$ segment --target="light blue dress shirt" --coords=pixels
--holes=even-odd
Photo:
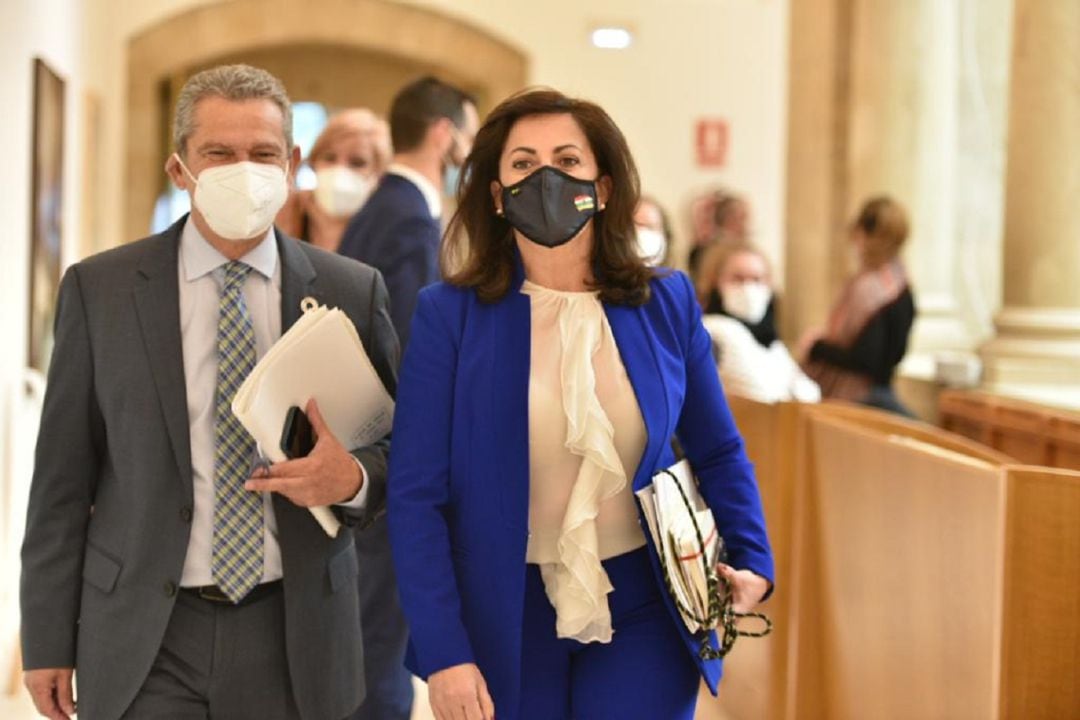
[[[189,220],[182,231],[178,260],[180,317],[193,475],[194,503],[191,532],[180,585],[188,587],[214,584],[211,568],[214,500],[214,403],[217,381],[217,361],[216,342],[220,296],[224,283],[224,265],[230,261],[203,237],[193,222]],[[253,268],[245,280],[243,293],[253,326],[257,357],[261,359],[281,336],[281,269],[275,234],[272,227],[259,244],[239,260]],[[264,531],[263,583],[278,580],[283,574],[276,520],[270,493],[263,493]],[[367,492],[366,470],[360,465],[363,481],[359,493],[344,506],[358,508],[363,506]]]

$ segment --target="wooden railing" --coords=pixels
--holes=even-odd
[[[757,470],[777,567],[777,591],[764,607],[777,624],[773,635],[765,640],[740,640],[727,661],[716,715],[731,719],[964,718],[996,720],[1080,717],[1080,473],[1019,465],[1009,456],[938,428],[860,407],[841,405],[766,405],[730,397],[731,406]]]
[[[945,429],[973,439],[1011,455],[1024,463],[1053,467],[1080,470],[1080,413],[975,391],[948,390],[942,393],[939,399],[940,422]]]

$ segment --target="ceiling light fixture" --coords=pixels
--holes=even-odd
[[[631,45],[633,37],[630,31],[627,28],[612,26],[606,27],[599,27],[593,30],[591,34],[591,42],[595,47],[603,49],[625,49]]]

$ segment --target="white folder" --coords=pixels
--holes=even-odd
[[[700,495],[688,461],[684,460],[654,475],[652,484],[636,492],[648,525],[648,529],[668,575],[676,603],[685,624],[692,633],[703,629],[697,619],[708,617],[709,604],[708,581],[705,567],[711,569],[716,566],[722,546],[713,515]]]
[[[380,439],[390,431],[393,419],[394,403],[371,363],[353,323],[344,312],[305,301],[305,313],[272,347],[242,384],[233,401],[232,410],[258,444],[263,455],[275,463],[287,460],[279,445],[287,412],[293,405],[305,409],[309,400],[314,398],[324,419],[334,436],[348,449],[363,447]],[[311,507],[312,514],[331,537],[336,536],[341,526],[329,507]]]

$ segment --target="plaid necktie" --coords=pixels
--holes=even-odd
[[[256,352],[253,328],[242,291],[244,281],[251,267],[234,260],[225,266],[225,283],[219,304],[219,321],[217,333],[218,370],[215,403],[215,494],[212,557],[212,576],[219,587],[236,604],[261,580],[263,565],[263,504],[261,495],[244,489],[243,484],[250,475],[255,448],[253,440],[232,412],[231,403],[239,387],[255,366]]]

